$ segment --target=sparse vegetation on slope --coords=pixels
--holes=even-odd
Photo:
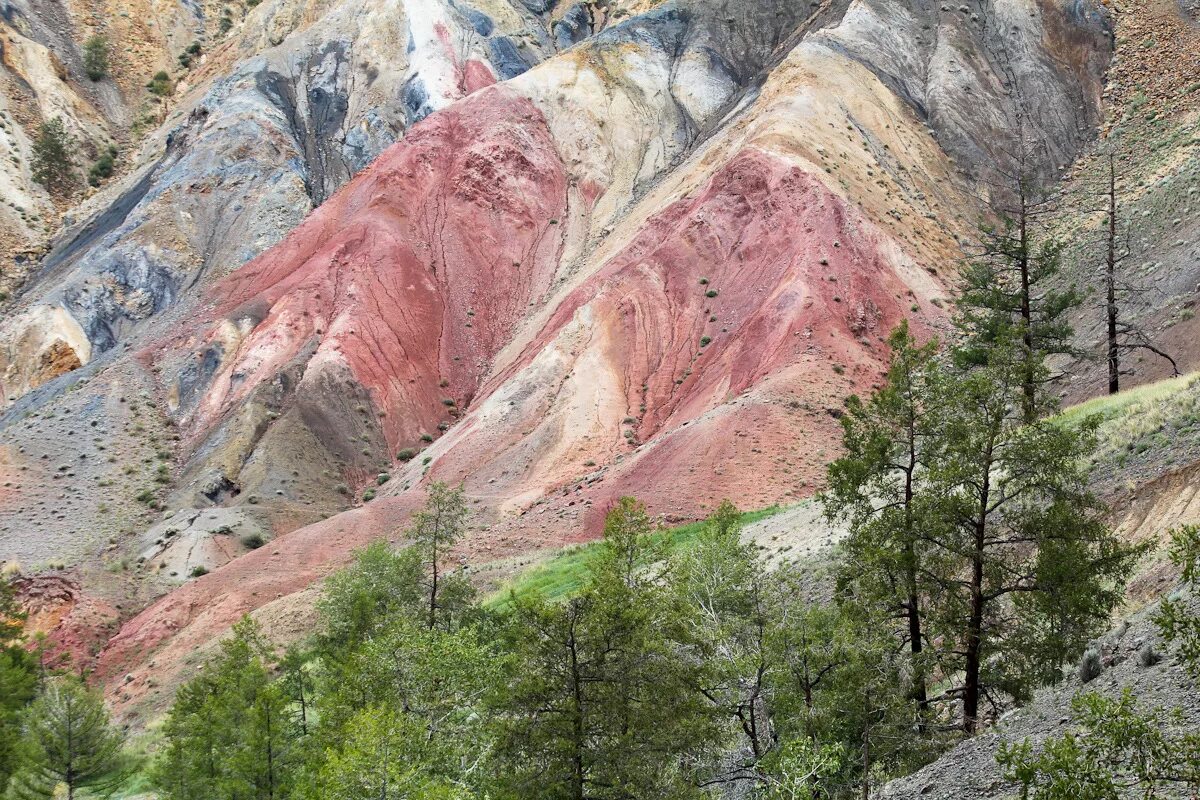
[[[534,594],[553,602],[561,601],[578,593],[585,583],[589,568],[600,555],[603,545],[600,541],[570,547],[552,556],[546,561],[523,572],[485,601],[485,605],[496,610],[510,609],[515,599]],[[695,522],[652,533],[650,537],[655,544],[664,547],[667,553],[684,552],[695,545],[707,522]],[[744,526],[779,513],[783,509],[777,505],[765,509],[743,512],[740,516],[740,524]]]

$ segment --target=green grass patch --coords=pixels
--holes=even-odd
[[[1140,386],[1111,395],[1100,396],[1065,409],[1055,419],[1068,425],[1077,424],[1089,416],[1098,415],[1104,420],[1111,420],[1137,404],[1147,405],[1167,400],[1187,388],[1200,379],[1200,371]]]
[[[511,607],[513,597],[536,592],[553,601],[563,600],[579,592],[583,587],[589,567],[599,554],[601,542],[596,542],[568,547],[544,562],[525,570],[485,601],[484,606],[496,610],[505,610]],[[665,541],[669,552],[685,549],[695,543],[706,522],[698,521],[660,531],[652,536],[657,542]],[[759,510],[745,512],[740,516],[743,526],[772,516],[783,510],[782,506],[772,506]]]

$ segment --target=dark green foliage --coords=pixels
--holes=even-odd
[[[609,514],[605,528],[605,548],[580,595],[555,605],[535,597],[518,598],[506,641],[515,665],[511,688],[498,713],[497,753],[503,798],[682,798],[698,794],[683,765],[702,754],[714,741],[715,729],[700,695],[691,689],[698,682],[700,665],[679,657],[670,646],[671,605],[660,581],[659,555],[647,543],[654,526],[641,505],[625,497]]]
[[[502,614],[481,609],[462,569],[450,568],[449,554],[466,529],[467,505],[461,488],[431,484],[426,507],[413,516],[403,550],[380,540],[359,553],[352,566],[328,578],[318,605],[319,633],[303,647],[278,660],[249,621],[241,623],[218,657],[180,692],[164,730],[166,744],[154,772],[166,800],[252,800],[398,797],[515,800],[625,800],[718,797],[723,787],[754,800],[856,797],[930,760],[951,741],[913,696],[912,657],[881,599],[907,596],[841,590],[829,601],[830,581],[813,575],[810,566],[768,568],[755,546],[741,543],[739,510],[723,502],[685,550],[672,553],[642,504],[624,498],[607,515],[604,541],[590,551],[575,592],[557,601],[534,589],[513,595]],[[931,671],[929,678],[951,686],[956,674]]]
[[[997,338],[983,362],[965,369],[960,365],[976,360],[957,353],[942,363],[928,346],[919,349],[903,327],[892,338],[894,357],[887,383],[865,404],[851,397],[844,420],[846,456],[830,466],[826,511],[851,523],[841,584],[854,598],[898,620],[894,635],[909,648],[913,699],[925,707],[928,678],[954,682],[944,697],[961,698],[960,720],[966,730],[974,731],[985,696],[998,713],[1006,702],[1023,701],[1034,687],[1059,679],[1063,663],[1077,659],[1120,598],[1124,579],[1139,551],[1121,546],[1103,521],[1103,505],[1087,490],[1086,458],[1093,448],[1096,419],[1071,427],[1026,420],[1028,367],[1020,340]]]
[[[1127,796],[1153,797],[1195,796],[1200,790],[1200,734],[1181,732],[1193,721],[1185,719],[1179,710],[1137,709],[1133,693],[1127,688],[1118,700],[1092,692],[1079,695],[1072,700],[1075,722],[1082,730],[1050,738],[1037,748],[1029,741],[1003,743],[996,756],[1008,779],[1020,784],[1022,800],[1107,800]],[[1181,659],[1192,676],[1200,672],[1200,620],[1183,597],[1163,599],[1155,621],[1163,638],[1176,644]],[[1183,569],[1182,580],[1191,594],[1200,582],[1200,528],[1189,524],[1171,532],[1171,560]],[[1140,667],[1149,669],[1160,661],[1151,644],[1145,644],[1138,655]],[[1083,680],[1086,655],[1079,674]],[[1087,667],[1089,674],[1099,667]]]
[[[9,778],[17,768],[21,712],[35,697],[38,684],[38,670],[37,657],[22,646],[21,638],[24,616],[16,602],[13,584],[7,577],[0,577],[0,794],[4,791]]]
[[[272,681],[270,671],[275,657],[255,623],[247,617],[235,625],[231,637],[222,643],[220,653],[200,670],[200,674],[181,688],[162,731],[166,743],[153,772],[153,780],[166,796],[177,799],[238,798],[266,800],[291,796],[299,768],[302,733],[293,714],[285,683]]]
[[[1194,597],[1200,585],[1200,526],[1186,525],[1171,532],[1171,543],[1169,553],[1171,561],[1182,570],[1181,579],[1188,591],[1184,596],[1164,598],[1155,620],[1164,639],[1176,645],[1183,661],[1193,676],[1200,676],[1200,618],[1188,609],[1188,595]]]
[[[185,51],[178,56],[179,65],[185,69],[190,67],[194,58],[201,53],[202,47],[200,43],[194,41],[187,47]]]
[[[88,181],[90,186],[97,186],[105,179],[111,177],[115,169],[115,160],[117,153],[116,147],[110,147],[100,155],[89,170]]]
[[[934,516],[926,522],[925,535],[935,550],[931,615],[939,631],[956,643],[940,656],[950,672],[962,671],[963,722],[968,731],[974,729],[981,699],[1006,695],[1021,702],[1037,684],[1058,680],[1062,663],[1078,658],[1122,596],[1123,582],[1139,551],[1121,545],[1103,520],[1104,508],[1087,488],[1086,457],[1094,447],[1095,418],[1073,428],[1040,421],[1023,424],[1025,364],[1018,351],[998,344],[986,365],[966,373],[952,372],[934,388],[934,404],[939,410],[939,442],[929,476],[935,501]]]
[[[150,93],[160,97],[168,97],[174,93],[174,85],[166,71],[158,71],[146,85]]]
[[[8,796],[14,800],[30,800],[55,797],[57,786],[66,785],[69,800],[82,788],[100,792],[113,789],[126,779],[128,764],[122,753],[123,735],[111,726],[101,695],[89,689],[71,675],[49,680],[36,700],[22,713],[23,736],[19,747],[20,765],[10,780]]]
[[[848,398],[842,422],[846,454],[828,467],[829,489],[821,498],[828,518],[845,520],[849,527],[840,574],[841,587],[872,607],[897,610],[892,616],[896,639],[909,650],[913,698],[923,710],[927,704],[928,657],[924,650],[926,640],[932,638],[926,614],[930,587],[926,573],[932,552],[924,533],[934,502],[928,471],[937,448],[938,420],[930,401],[939,366],[934,361],[936,341],[919,347],[905,322],[889,338],[892,355],[886,383],[865,402],[854,396]]]
[[[1200,789],[1200,734],[1178,732],[1186,722],[1178,712],[1169,713],[1159,709],[1148,712],[1137,711],[1132,693],[1127,688],[1118,700],[1091,693],[1078,696],[1072,702],[1073,715],[1083,731],[1049,739],[1037,751],[1028,740],[1020,743],[1002,743],[997,756],[1007,778],[1019,784],[1021,800],[1111,800],[1121,797],[1172,797],[1195,796]]]
[[[94,35],[85,41],[83,48],[83,60],[85,71],[91,81],[100,81],[109,74],[109,41],[104,35]]]
[[[1003,188],[999,194],[1012,196],[997,209],[1000,224],[981,228],[981,249],[960,272],[957,325],[964,338],[956,355],[963,363],[978,365],[986,363],[993,348],[1014,341],[1019,342],[1023,419],[1030,422],[1037,416],[1041,387],[1050,379],[1043,369],[1047,355],[1073,353],[1069,312],[1082,301],[1074,286],[1063,286],[1056,278],[1060,270],[1063,245],[1046,232],[1043,219],[1053,206],[1049,195],[1022,172],[1010,177],[1011,186]]]
[[[240,541],[247,548],[252,550],[262,547],[265,543],[265,541],[261,534],[254,533],[243,535]]]
[[[55,117],[43,124],[33,144],[32,167],[34,179],[41,184],[54,196],[65,197],[72,193],[78,186],[78,178],[75,172],[71,157],[74,144],[72,137],[68,134],[61,118]]]

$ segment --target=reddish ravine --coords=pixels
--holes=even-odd
[[[531,485],[560,487],[538,516],[518,514],[498,522],[512,544],[492,556],[596,535],[605,508],[619,495],[637,494],[656,512],[683,518],[730,496],[749,508],[777,501],[818,477],[824,451],[835,447],[837,425],[830,399],[870,384],[882,369],[882,336],[904,315],[909,290],[876,248],[876,228],[816,179],[776,157],[749,147],[720,169],[694,197],[682,198],[651,219],[627,248],[569,296],[516,361],[481,387],[471,406],[487,412],[487,399],[526,386],[520,405],[502,425],[481,423],[471,414],[440,443],[431,478],[465,481],[472,496],[512,497]],[[437,424],[441,375],[450,374],[463,402],[473,399],[487,359],[512,331],[525,305],[543,294],[554,260],[554,199],[562,196],[561,176],[545,153],[539,116],[528,109],[530,133],[514,129],[488,100],[495,117],[472,114],[473,126],[456,116],[421,127],[310,218],[293,237],[223,283],[221,313],[233,318],[256,311],[263,319],[231,362],[247,376],[270,373],[263,349],[285,359],[320,330],[322,350],[346,357],[355,376],[388,408],[389,436],[396,445]],[[219,633],[237,616],[308,586],[377,535],[395,535],[421,496],[416,488],[291,533],[170,594],[127,623],[101,656],[99,671],[106,679],[131,671],[133,690],[155,670],[136,666],[166,641],[156,660],[170,664]],[[611,435],[563,453],[562,405],[613,400],[598,383],[595,398],[527,378],[532,364],[553,348],[575,348],[570,370],[603,369],[624,387],[603,426]],[[479,152],[497,153],[521,166],[516,181],[539,175],[545,186],[530,181],[508,197],[492,191]],[[599,482],[576,480],[590,471],[585,461],[610,462],[619,452],[625,455]],[[461,281],[499,279],[505,266],[513,272],[485,299]],[[632,417],[635,440],[650,442],[639,451],[619,434],[623,417]],[[236,393],[218,389],[211,410],[236,400]],[[571,521],[546,531],[547,510]],[[583,337],[569,325],[583,314],[591,320]],[[444,253],[427,244],[436,229],[447,246]],[[519,156],[508,148],[517,139],[530,144]],[[472,329],[446,323],[476,320]]]
[[[254,320],[254,329],[215,379],[194,423],[201,427],[238,404],[256,385],[268,379],[315,338],[321,342],[309,368],[329,362],[345,365],[385,413],[384,430],[392,448],[415,445],[447,417],[443,398],[466,404],[473,398],[495,352],[507,342],[531,303],[544,300],[562,248],[553,221],[565,212],[566,181],[543,118],[528,100],[497,86],[426,120],[309,218],[287,240],[216,286],[217,319]]]

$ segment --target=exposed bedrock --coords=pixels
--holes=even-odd
[[[478,521],[463,554],[487,559],[594,534],[606,505],[623,493],[645,497],[657,514],[688,519],[728,495],[746,506],[761,506],[811,492],[836,445],[841,398],[876,382],[885,361],[885,333],[905,315],[923,332],[942,324],[943,279],[980,214],[973,166],[1022,134],[1034,146],[1038,168],[1052,174],[1087,138],[1108,45],[1103,19],[1083,6],[1004,1],[976,9],[898,8],[862,0],[791,19],[787,8],[670,4],[612,28],[504,84],[479,91],[427,117],[314,212],[290,237],[211,288],[209,305],[180,319],[167,345],[141,351],[167,389],[196,475],[258,408],[263,389],[285,377],[294,390],[262,437],[243,437],[239,459],[270,464],[284,441],[303,434],[338,478],[379,495],[365,506],[291,532],[171,594],[128,623],[100,660],[103,674],[147,675],[140,662],[157,650],[159,670],[253,609],[268,615],[305,605],[298,593],[374,536],[395,537],[430,479],[465,481]],[[374,487],[370,468],[390,471],[390,480]],[[284,421],[293,433],[271,436]]]
[[[64,309],[89,336],[93,357],[121,341],[136,341],[146,322],[166,309],[194,304],[208,285],[275,243],[419,119],[479,89],[522,72],[555,52],[548,30],[554,19],[534,16],[519,4],[488,3],[485,10],[454,2],[387,3],[380,0],[348,0],[331,8],[316,22],[257,53],[250,29],[223,45],[194,76],[197,86],[145,145],[143,165],[80,209],[77,222],[58,238],[26,286],[16,308],[0,324],[0,402],[8,403],[39,383],[38,372],[14,351],[13,341],[29,343],[38,331],[23,330],[23,311],[40,306]],[[41,337],[39,351],[60,347],[61,337]],[[231,66],[225,75],[214,72],[222,62]],[[126,302],[126,295],[137,295],[133,307]]]

